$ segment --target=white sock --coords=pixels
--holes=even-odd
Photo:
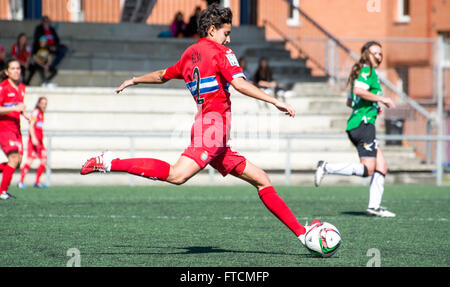
[[[370,186],[369,204],[368,207],[370,208],[374,208],[376,209],[380,207],[384,190],[385,176],[381,173],[377,171],[375,171],[372,176]]]
[[[332,163],[328,163],[325,165],[325,169],[328,174],[336,174],[341,175],[350,176],[354,175],[363,177],[364,173],[364,165],[361,163],[338,163],[330,164]]]

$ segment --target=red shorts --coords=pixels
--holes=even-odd
[[[225,147],[220,147],[215,149],[209,148],[201,148],[190,146],[181,154],[194,160],[202,169],[209,164],[218,171],[224,176],[228,175],[230,173],[237,176],[241,174],[245,168],[246,158],[241,155],[237,152],[233,151],[229,146]]]
[[[23,151],[22,136],[20,132],[14,133],[16,132],[8,131],[3,131],[1,132],[0,133],[0,145],[4,153],[7,155],[12,152],[17,151],[21,155],[23,155]]]
[[[182,155],[190,158],[196,162],[200,168],[204,168],[209,164],[224,176],[228,175],[230,173],[236,176],[240,175],[244,171],[246,160],[247,159],[237,152],[233,151],[230,147],[226,145],[227,139],[226,135],[217,139],[208,140],[210,134],[207,126],[202,130],[207,132],[200,135],[195,135],[194,128],[191,131],[191,142],[190,146],[186,148]],[[225,126],[223,130],[229,130]]]
[[[45,148],[42,142],[39,142],[39,144],[35,146],[32,143],[31,138],[28,142],[27,151],[27,157],[31,159],[34,159],[39,158],[40,160],[45,159],[47,159],[47,153]]]

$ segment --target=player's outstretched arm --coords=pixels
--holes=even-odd
[[[134,77],[131,79],[125,80],[120,86],[120,87],[115,90],[116,93],[120,93],[123,90],[131,86],[144,83],[147,84],[161,84],[167,82],[168,80],[163,77],[165,70],[158,70],[139,77]]]
[[[258,88],[251,83],[247,81],[243,78],[235,78],[230,84],[239,92],[247,96],[273,104],[276,108],[290,116],[293,117],[295,116],[295,110],[290,104],[280,101],[273,97],[268,95]]]
[[[395,108],[396,106],[394,102],[389,98],[376,95],[368,91],[361,88],[355,87],[353,93],[354,91],[354,94],[366,100],[374,102],[379,102],[385,105],[386,107],[391,108]]]

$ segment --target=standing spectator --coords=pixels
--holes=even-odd
[[[19,61],[13,59],[7,61],[6,68],[3,72],[7,79],[0,83],[0,146],[7,157],[8,161],[0,164],[0,170],[2,173],[2,179],[0,185],[0,199],[12,199],[16,198],[8,193],[8,189],[12,179],[14,171],[19,166],[22,159],[23,151],[22,137],[20,129],[20,115],[24,116],[27,120],[31,119],[29,114],[25,111],[24,98],[26,86],[20,82],[21,74],[21,70]]]
[[[199,6],[198,5],[195,9],[194,13],[190,18],[188,23],[186,27],[185,33],[185,37],[198,37],[198,22],[200,17],[201,11],[201,7]]]
[[[56,67],[50,65],[52,58],[49,50],[47,47],[46,37],[42,36],[40,39],[40,47],[33,56],[32,59],[29,70],[30,70],[30,74],[25,82],[26,85],[29,85],[36,70],[40,73],[41,79],[41,85],[46,86],[50,81],[57,73]],[[48,72],[50,73],[47,77],[46,74]]]
[[[253,79],[256,85],[261,89],[269,93],[273,92],[273,93],[276,98],[280,97],[284,99],[284,88],[275,81],[274,82],[272,70],[269,66],[267,58],[261,57],[259,60],[259,64],[257,70],[254,75]]]
[[[43,132],[44,114],[46,110],[48,101],[46,97],[40,97],[37,102],[35,108],[31,114],[31,120],[29,126],[29,137],[27,151],[27,160],[21,171],[21,177],[17,187],[22,188],[26,188],[24,181],[25,177],[29,170],[35,158],[39,158],[40,164],[37,170],[36,174],[36,178],[34,186],[36,188],[46,188],[46,186],[40,183],[40,177],[44,172],[46,168],[47,159],[47,155],[46,150],[43,143]]]
[[[21,70],[22,80],[25,81],[26,77],[26,70],[30,69],[29,68],[29,65],[31,53],[31,49],[29,45],[27,45],[27,37],[25,33],[20,33],[17,38],[17,41],[13,45],[11,48],[11,56],[18,60],[21,66]]]
[[[67,53],[67,47],[60,43],[59,37],[54,28],[51,24],[51,22],[48,16],[43,16],[41,20],[41,24],[40,24],[35,28],[33,40],[33,48],[32,53],[35,54],[40,48],[40,40],[42,36],[46,36],[47,44],[51,54],[53,55],[52,59],[53,59],[50,65],[52,69],[55,69]]]
[[[5,60],[6,54],[3,46],[0,43],[0,74],[2,73],[3,69],[4,69],[6,64],[5,65]]]
[[[184,37],[185,30],[186,26],[186,24],[184,21],[184,15],[181,13],[183,12],[177,12],[173,21],[171,25],[171,29],[172,37],[178,37],[176,38]]]

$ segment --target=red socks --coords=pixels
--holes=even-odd
[[[45,170],[46,169],[44,165],[41,164],[41,166],[40,164],[37,170],[36,176],[36,180],[35,184],[39,184],[41,175],[42,175]]]
[[[43,174],[46,168],[45,165],[40,164],[38,168],[37,167],[36,175],[36,179],[35,184],[39,184],[40,182],[40,178],[42,174]],[[27,173],[28,173],[30,169],[30,165],[26,164],[22,167],[21,174],[20,182],[24,183],[24,179]]]
[[[8,189],[15,170],[15,168],[13,168],[7,164],[3,167],[3,173],[2,180],[0,186],[0,193],[4,191],[7,191]]]
[[[285,203],[278,195],[273,187],[274,186],[270,186],[260,190],[258,192],[260,198],[268,209],[281,221],[298,237],[300,235],[305,233],[306,231],[305,227],[299,223],[295,216],[289,208]]]
[[[30,166],[31,165],[25,164],[22,169],[21,171],[21,175],[20,182],[24,182],[24,179],[26,175],[29,172]]]
[[[137,158],[135,159],[116,159],[112,160],[111,165],[111,171],[120,171],[125,172],[139,176],[146,177],[151,179],[165,181],[169,175],[170,169],[170,165],[166,162],[157,159],[145,158]]]

